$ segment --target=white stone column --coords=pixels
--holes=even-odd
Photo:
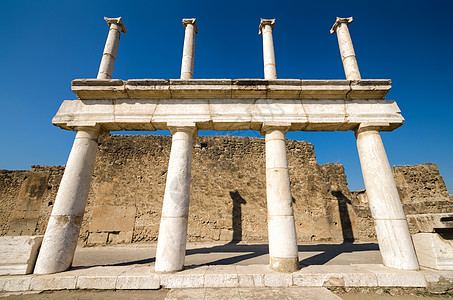
[[[299,269],[298,249],[294,215],[293,213],[292,198],[290,187],[290,182],[285,143],[285,136],[286,128],[269,126],[265,126],[262,130],[265,134],[266,168],[266,182],[268,217],[269,251],[270,261],[270,268],[276,271],[283,272],[293,272]]]
[[[97,77],[97,79],[111,79],[115,61],[117,55],[119,42],[120,38],[121,32],[127,33],[127,30],[123,24],[121,17],[117,18],[110,18],[104,17],[110,28],[103,54]]]
[[[378,129],[380,127],[361,125],[356,132],[357,146],[366,190],[372,216],[375,221],[375,225],[378,242],[384,265],[390,267],[407,270],[418,270],[419,266],[406,219],[398,193],[396,185]]]
[[[167,178],[160,225],[156,255],[155,271],[160,272],[175,272],[183,269],[184,265],[186,246],[189,205],[192,152],[193,137],[196,131],[195,127],[172,127],[170,130],[172,134],[172,143],[170,157],[167,174]]]
[[[181,69],[181,74],[180,79],[192,79],[193,77],[194,62],[195,48],[195,35],[198,31],[195,17],[190,19],[183,19],[182,22],[185,28],[185,36],[183,50],[183,55]]]
[[[272,32],[275,24],[275,19],[261,19],[259,30],[259,34],[263,36],[263,51],[264,71],[264,75],[265,79],[277,79],[275,57]]]
[[[99,128],[91,127],[79,127],[73,144],[59,188],[37,260],[34,271],[35,274],[47,274],[65,271],[71,266],[81,226],[88,195],[95,162],[96,153],[98,144],[97,140],[99,133]]]
[[[353,17],[347,18],[341,18],[337,17],[336,21],[330,31],[331,34],[337,33],[337,35],[340,51],[341,57],[343,64],[345,73],[348,80],[360,80],[361,78],[356,58],[354,49],[350,35],[349,31],[348,26],[353,21]]]

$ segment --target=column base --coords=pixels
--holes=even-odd
[[[283,258],[279,257],[272,257],[271,255],[270,260],[270,268],[275,271],[280,272],[291,273],[299,270],[299,262],[298,257]]]

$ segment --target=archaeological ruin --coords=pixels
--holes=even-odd
[[[299,270],[298,242],[378,242],[384,266],[404,270],[416,270],[427,264],[453,270],[453,262],[448,258],[425,262],[418,249],[432,250],[426,241],[448,248],[451,237],[453,201],[435,164],[390,167],[380,135],[380,131],[392,131],[403,125],[404,119],[395,101],[384,99],[392,86],[389,79],[361,79],[348,27],[353,18],[337,18],[330,32],[337,35],[346,80],[315,80],[277,79],[273,40],[274,19],[260,19],[259,32],[263,39],[264,79],[193,79],[195,40],[198,29],[195,19],[183,19],[185,35],[180,79],[141,79],[127,80],[111,79],[121,33],[127,32],[121,18],[105,18],[110,28],[97,79],[77,79],[72,82],[72,90],[77,96],[77,100],[65,100],[52,121],[55,126],[77,132],[66,166],[34,166],[28,171],[0,171],[0,235],[5,236],[29,236],[44,235],[33,272],[37,274],[59,273],[70,268],[77,245],[100,245],[157,241],[155,273],[177,272],[183,270],[187,241],[261,242],[269,244],[269,266],[273,271],[290,273]],[[306,142],[284,139],[287,131],[354,131],[366,190],[349,191],[343,165],[330,163],[322,166],[317,163],[313,145]],[[197,136],[198,130],[258,130],[265,138],[211,136]],[[109,131],[141,131],[169,130],[173,136],[141,135],[110,135]]]

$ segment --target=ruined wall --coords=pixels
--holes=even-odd
[[[161,209],[172,137],[147,135],[125,136],[112,135],[103,138],[100,143],[90,192],[79,241],[84,244],[96,244],[151,241],[157,241]],[[254,242],[267,242],[267,223],[264,139],[243,137],[197,137],[194,143],[188,241],[243,240]],[[313,145],[303,141],[287,140],[287,149],[298,239],[302,241],[375,241],[375,234],[365,191],[349,192],[343,166],[338,164],[317,165]],[[0,235],[43,234],[64,168],[35,166],[29,171],[0,171]],[[406,213],[453,212],[453,205],[437,167],[432,163],[416,166],[401,166],[392,168]],[[412,223],[411,232],[418,231]]]

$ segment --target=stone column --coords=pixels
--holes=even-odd
[[[357,146],[366,190],[372,216],[375,221],[375,225],[378,242],[384,265],[390,267],[407,270],[418,270],[419,266],[406,219],[391,169],[386,154],[379,132],[379,127],[362,124],[356,131]]]
[[[104,17],[110,28],[103,54],[97,77],[97,79],[111,79],[118,48],[120,37],[121,32],[127,33],[127,30],[123,24],[121,17],[117,18],[110,18]]]
[[[194,62],[195,42],[195,36],[198,32],[195,17],[190,19],[183,19],[182,22],[185,28],[185,36],[183,50],[183,55],[181,69],[181,74],[180,79],[192,79],[193,77]]]
[[[192,152],[193,137],[196,131],[195,127],[169,127],[172,134],[172,143],[165,190],[158,240],[156,255],[155,271],[160,272],[175,272],[183,269],[184,265],[186,246],[189,205]]]
[[[71,266],[76,246],[89,191],[93,172],[97,147],[97,140],[99,132],[99,128],[91,127],[79,127],[73,144],[59,188],[37,260],[34,271],[35,274],[45,274],[61,272],[66,270]]]
[[[336,21],[330,31],[331,34],[337,33],[337,35],[340,51],[345,73],[348,80],[360,80],[361,78],[356,58],[354,49],[348,28],[348,25],[353,22],[353,17],[347,18],[341,18],[337,17]]]
[[[265,79],[277,79],[275,57],[273,41],[273,37],[272,33],[275,22],[275,19],[261,19],[259,30],[259,34],[263,36],[263,51],[264,71],[264,75]]]
[[[285,136],[286,128],[282,127],[264,126],[262,130],[265,134],[266,168],[266,182],[268,217],[269,251],[270,261],[270,268],[276,271],[283,272],[293,272],[299,269],[298,249],[297,240],[290,187],[290,182],[285,143]]]

